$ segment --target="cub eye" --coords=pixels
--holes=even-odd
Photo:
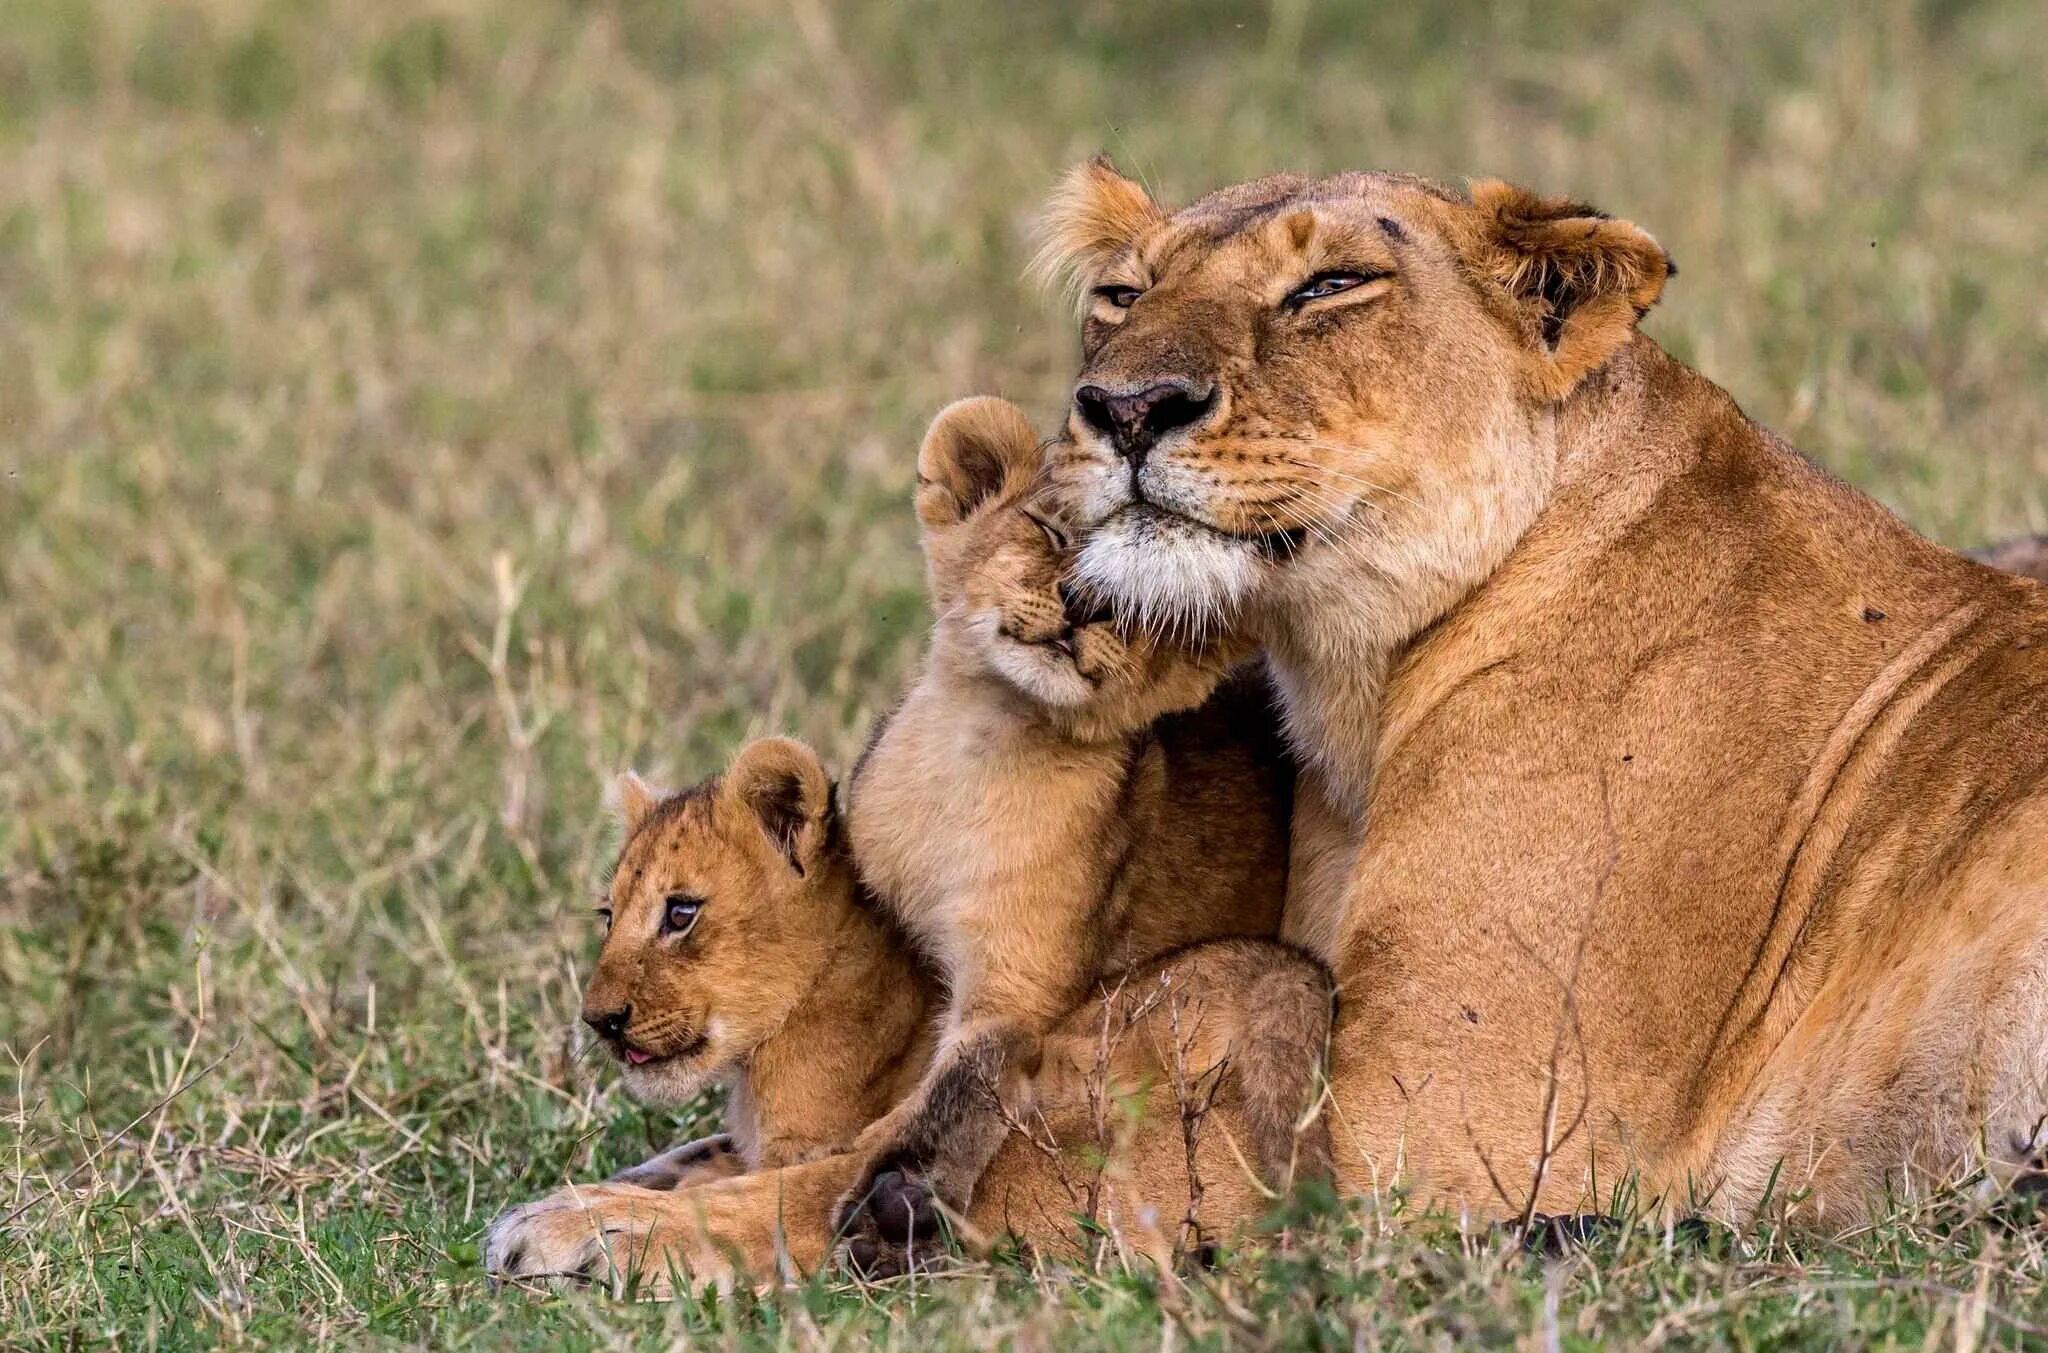
[[[613,910],[608,907],[599,907],[595,909],[595,913],[600,919],[607,934],[611,930],[613,918]]]
[[[703,906],[702,899],[680,893],[674,893],[665,898],[665,910],[661,929],[663,934],[687,934],[697,922]]]
[[[1141,288],[1125,285],[1111,284],[1097,287],[1092,290],[1092,295],[1107,302],[1117,309],[1128,309],[1142,293]]]
[[[1070,540],[1064,531],[1037,513],[1027,510],[1024,514],[1041,532],[1050,546],[1056,551],[1063,552],[1069,550]]]
[[[1284,305],[1293,308],[1352,289],[1385,276],[1383,273],[1365,273],[1353,271],[1329,271],[1315,274],[1285,298]]]

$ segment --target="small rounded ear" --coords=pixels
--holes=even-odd
[[[812,869],[825,842],[832,803],[831,781],[815,752],[804,744],[788,738],[768,738],[750,743],[737,754],[722,780],[721,797],[750,816],[800,878]]]
[[[941,411],[928,429],[917,457],[916,511],[925,528],[942,528],[962,521],[985,500],[1029,483],[1043,465],[1043,455],[1036,433],[1018,406],[993,395],[958,400]]]
[[[1470,197],[1478,215],[1477,236],[1467,251],[1480,272],[1502,287],[1534,320],[1545,347],[1537,364],[1537,384],[1545,398],[1560,399],[1627,342],[1641,316],[1656,302],[1676,265],[1652,236],[1630,222],[1612,219],[1595,208],[1560,197],[1544,197],[1494,179],[1473,184]]]
[[[1029,272],[1043,283],[1075,286],[1168,217],[1142,186],[1121,174],[1106,155],[1098,155],[1068,171],[1042,211],[1037,230],[1039,248]]]
[[[663,792],[651,786],[634,771],[628,770],[619,775],[614,782],[608,795],[609,805],[620,816],[626,836],[630,838],[653,814],[665,796]]]

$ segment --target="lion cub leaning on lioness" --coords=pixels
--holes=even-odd
[[[1291,779],[1262,679],[1233,671],[1250,653],[1225,641],[1183,647],[1120,632],[1108,618],[1076,606],[1061,584],[1069,543],[1041,500],[1043,449],[1022,413],[1004,400],[963,400],[938,415],[919,453],[917,502],[936,623],[922,676],[856,766],[849,794],[849,830],[863,878],[943,975],[950,994],[938,1056],[915,1093],[861,1137],[867,1160],[837,1219],[857,1266],[892,1268],[907,1247],[936,1240],[938,1208],[963,1215],[979,1178],[1028,1100],[1046,1036],[1108,974],[1205,939],[1276,934],[1286,887]],[[1270,1187],[1328,1169],[1328,1129],[1310,1110],[1331,1011],[1327,977],[1318,978],[1313,1008],[1290,1015],[1294,1054],[1234,1069],[1244,1080],[1254,1159]],[[1275,945],[1276,963],[1310,963]]]

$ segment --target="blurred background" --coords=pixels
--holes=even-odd
[[[1323,3],[837,3],[820,0],[7,0],[0,8],[0,1153],[15,1163],[0,1187],[0,1328],[51,1341],[64,1331],[439,1336],[490,1316],[469,1241],[501,1204],[667,1143],[671,1122],[628,1107],[564,1038],[596,934],[589,912],[610,845],[600,788],[628,764],[675,784],[711,772],[747,733],[795,732],[842,766],[913,667],[927,619],[907,495],[918,434],[941,403],[974,391],[1012,395],[1051,428],[1077,354],[1070,314],[1020,281],[1032,211],[1063,166],[1104,149],[1169,202],[1260,172],[1371,167],[1510,178],[1584,198],[1651,228],[1683,270],[1646,327],[1810,454],[1953,545],[2048,527],[2048,14],[2037,0]],[[127,1139],[116,1130],[197,1075]]]

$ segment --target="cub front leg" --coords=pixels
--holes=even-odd
[[[862,1135],[865,1164],[833,1215],[843,1257],[852,1267],[871,1276],[890,1276],[942,1249],[942,1217],[956,1225],[964,1216],[975,1188],[1026,1103],[1029,1081],[1037,1074],[1042,1036],[1019,1022],[992,1020],[965,1026],[942,1052],[912,1097]]]
[[[859,1168],[861,1159],[849,1153],[794,1167],[758,1171],[664,1192],[616,1182],[569,1186],[503,1213],[489,1226],[485,1246],[485,1268],[493,1278],[521,1283],[590,1284],[658,1300],[689,1284],[769,1283],[813,1270],[827,1258],[833,1241],[826,1219]]]

